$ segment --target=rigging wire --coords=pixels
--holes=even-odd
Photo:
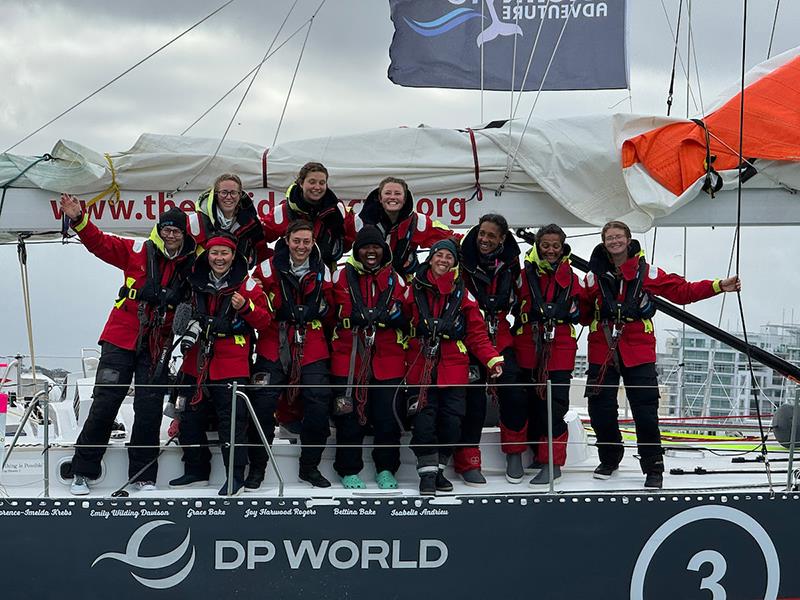
[[[774,37],[776,29],[777,20],[780,7],[781,0],[777,0],[776,5],[770,37],[767,56],[767,60],[771,57]]]
[[[676,67],[678,56],[678,46],[683,8],[683,0],[680,0],[678,12],[677,23],[674,38],[673,58],[667,100],[666,99],[667,107],[667,116],[670,116],[673,102],[674,88],[676,73]],[[662,7],[664,6],[662,0]]]
[[[705,120],[706,114],[702,92],[702,87],[699,69],[699,62],[697,58],[696,50],[697,44],[694,42],[693,31],[690,26],[689,32],[691,37],[691,51],[694,62],[695,78],[696,76],[698,96],[700,104],[700,110],[703,118]]]
[[[4,153],[9,152],[19,145],[27,140],[67,114],[117,81],[160,52],[213,16],[236,0],[229,0],[222,5],[169,41],[100,87],[53,118],[6,149]]]
[[[480,123],[484,124],[484,48],[485,44],[481,42],[480,47]],[[485,2],[481,2],[481,25],[482,31],[485,27]]]
[[[516,147],[513,154],[509,158],[503,180],[496,191],[496,195],[500,195],[506,184],[510,178],[511,172],[525,135],[534,111],[537,105],[548,74],[551,67],[567,26],[570,20],[569,13],[565,20],[555,44],[535,97],[525,124],[521,133]],[[509,125],[509,133],[510,131],[510,123]]]
[[[218,155],[221,148],[230,130],[254,83],[258,76],[261,67],[266,60],[265,58],[256,69],[235,110],[230,119],[226,128],[221,137],[213,154],[206,160],[204,165],[198,169],[192,177],[187,181],[183,183],[184,187],[188,186],[195,179],[213,162]],[[309,19],[313,19],[327,0],[323,0]],[[296,0],[290,9],[290,13],[298,1]],[[183,189],[179,187],[176,191]]]
[[[308,23],[306,34],[299,55],[292,78],[286,98],[281,114],[273,141],[272,146],[276,145],[278,137],[291,95],[304,52],[313,24],[313,15]]]
[[[514,35],[513,46],[512,61],[510,95],[510,102],[508,126],[508,143],[510,148],[512,141],[512,126],[514,114],[514,89],[516,69],[517,47],[517,35]],[[515,12],[515,25],[518,25],[519,15]],[[507,170],[510,171],[512,164],[507,162]]]
[[[545,20],[543,17],[539,23],[527,64],[526,68],[520,88],[520,91],[524,90],[532,63],[533,58],[540,38],[540,36]],[[518,94],[517,102],[512,114],[511,119],[515,117],[522,99],[522,95]],[[544,8],[544,12],[547,12],[552,0],[547,0],[547,3]]]
[[[666,21],[673,39],[673,40],[677,40],[677,36],[672,28],[672,24],[669,17],[669,14],[664,4],[664,0],[660,0]],[[688,78],[688,70],[683,60],[682,54],[678,50],[678,60],[681,66],[682,71],[684,75]],[[698,103],[694,96],[694,92],[690,86],[689,92],[696,109],[698,108]]]
[[[198,123],[223,101],[234,91],[265,62],[275,54],[301,31],[306,27],[308,21],[305,21],[264,59],[251,69],[229,89],[216,101],[184,130],[180,133],[181,137],[187,133]]]
[[[744,124],[745,90],[747,33],[747,14],[748,0],[743,0],[743,19],[742,42],[739,129],[737,205],[736,241],[735,270],[737,277],[740,271],[741,237],[741,218],[743,185],[742,181],[743,167],[743,130]],[[755,413],[757,417],[761,441],[760,448],[771,493],[774,493],[772,480],[771,469],[766,443],[767,435],[764,428],[754,368],[751,353],[748,346],[746,354],[750,376],[751,391],[755,402]],[[737,299],[742,326],[744,341],[749,344],[742,299],[740,290],[736,290]]]

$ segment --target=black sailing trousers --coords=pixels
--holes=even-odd
[[[663,453],[658,422],[658,406],[659,396],[657,376],[654,363],[647,363],[631,367],[625,367],[620,360],[618,369],[609,363],[603,380],[598,387],[597,379],[602,365],[590,364],[587,376],[587,392],[590,421],[596,435],[599,458],[601,462],[614,467],[619,464],[625,454],[618,422],[618,406],[617,397],[619,382],[622,377],[635,425],[642,472],[663,472]]]
[[[179,441],[183,447],[183,460],[185,464],[185,473],[207,479],[211,469],[211,453],[208,447],[207,433],[211,412],[217,413],[218,432],[223,460],[227,473],[229,462],[233,398],[231,385],[235,381],[239,386],[247,383],[247,378],[231,378],[220,380],[208,380],[204,386],[207,392],[201,400],[193,405],[187,405],[181,415]],[[235,444],[233,473],[235,478],[244,479],[244,474],[247,463],[247,436],[248,410],[242,398],[237,395],[236,402],[236,416],[234,434]],[[192,387],[184,388],[187,398],[191,398],[197,379],[187,375],[183,378],[185,384]]]
[[[108,342],[103,342],[96,376],[92,403],[87,418],[76,442],[76,447],[72,462],[72,472],[95,480],[101,475],[101,461],[110,438],[114,420],[125,397],[131,382],[135,376],[134,399],[134,424],[130,435],[128,452],[129,462],[128,473],[130,478],[152,461],[152,464],[135,478],[139,481],[157,481],[157,461],[163,400],[165,393],[166,371],[156,380],[151,379],[151,361],[147,350],[138,352],[121,348]]]
[[[367,421],[367,427],[371,427],[374,435],[372,455],[376,473],[389,470],[393,475],[400,467],[400,425],[395,412],[401,408],[395,405],[399,396],[398,387],[402,379],[379,380],[371,379],[368,383],[383,386],[368,389],[365,410]],[[334,417],[337,447],[334,468],[341,477],[358,474],[364,467],[361,448],[367,428],[360,425],[357,407],[357,396],[355,388],[352,389],[354,409],[351,413]],[[347,377],[332,376],[335,387],[337,395],[346,393]]]
[[[418,469],[432,467],[439,464],[443,465],[448,462],[454,451],[454,445],[458,443],[461,437],[461,424],[466,408],[466,390],[463,386],[455,387],[439,387],[432,384],[428,389],[426,405],[415,415],[411,443],[412,449],[418,460]]]

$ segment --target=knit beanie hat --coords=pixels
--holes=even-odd
[[[359,249],[367,245],[374,244],[386,249],[386,242],[384,237],[379,229],[373,225],[366,225],[358,232],[353,245],[353,250],[354,254],[358,252]]]
[[[438,250],[448,250],[453,256],[455,261],[454,266],[459,265],[459,249],[456,241],[452,238],[447,238],[438,241],[430,248],[430,252],[428,258],[428,262]]]
[[[178,228],[185,235],[187,231],[187,218],[186,213],[176,207],[174,207],[160,214],[157,226],[157,230],[160,232],[162,228],[168,226]]]

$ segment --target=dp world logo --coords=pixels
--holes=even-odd
[[[139,551],[145,537],[152,531],[165,525],[174,525],[172,521],[162,520],[157,520],[146,523],[133,532],[128,542],[124,553],[114,552],[107,552],[97,557],[91,565],[93,567],[103,560],[108,559],[119,561],[133,568],[130,572],[133,578],[144,586],[154,589],[167,589],[175,586],[182,582],[189,574],[194,565],[195,559],[195,548],[191,546],[191,555],[185,565],[176,572],[161,578],[145,577],[137,573],[153,573],[174,567],[186,556],[190,549],[190,530],[182,543],[174,549],[161,555],[151,556],[142,556]]]

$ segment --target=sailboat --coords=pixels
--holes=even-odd
[[[477,493],[458,483],[453,494],[425,500],[417,495],[410,452],[404,454],[398,493],[310,490],[294,477],[298,446],[296,438],[284,432],[275,441],[268,480],[261,492],[247,497],[217,498],[216,491],[225,474],[216,459],[211,488],[173,495],[163,489],[130,497],[111,494],[124,486],[124,440],[112,444],[93,495],[79,501],[68,496],[65,465],[91,397],[91,360],[85,371],[67,380],[62,402],[43,402],[43,428],[9,455],[0,482],[10,497],[0,500],[0,517],[15,551],[5,558],[7,590],[37,597],[86,595],[88,589],[102,589],[124,599],[154,590],[181,596],[199,593],[253,597],[269,592],[280,596],[415,597],[424,592],[479,598],[497,596],[675,598],[785,598],[800,595],[800,579],[790,567],[796,537],[794,473],[783,473],[782,453],[769,471],[760,463],[732,469],[723,445],[676,444],[670,448],[669,466],[692,474],[699,463],[705,472],[668,478],[664,493],[643,492],[635,460],[628,458],[611,487],[591,480],[595,454],[578,414],[570,414],[569,475],[549,490],[537,493],[503,482],[498,430],[486,430],[483,440],[488,486]],[[717,135],[713,109],[702,123],[654,116],[620,115],[534,121],[523,129],[522,123],[498,123],[457,130],[428,127],[392,129],[284,143],[271,148],[249,143],[154,134],[143,134],[129,151],[105,155],[72,141],[60,140],[46,157],[0,155],[0,181],[6,182],[0,214],[0,240],[23,241],[31,234],[60,235],[59,191],[78,193],[102,230],[125,235],[145,235],[165,206],[188,208],[219,172],[237,171],[263,214],[277,202],[301,165],[314,158],[329,166],[338,194],[358,204],[382,173],[405,177],[416,192],[418,210],[457,227],[472,224],[485,212],[502,212],[519,228],[553,221],[568,226],[596,226],[613,217],[625,220],[639,230],[668,225],[797,224],[796,191],[799,187],[797,103],[789,102],[790,111],[776,124],[783,154],[748,152],[741,217],[737,218],[740,164],[730,162],[732,140]],[[800,48],[770,59],[747,74],[745,95],[766,85],[797,91]],[[166,480],[181,473],[178,448],[165,447],[158,476]],[[719,101],[721,115],[738,101],[735,91]],[[712,151],[717,158],[698,171],[698,139],[703,158]],[[133,410],[125,404],[119,418],[129,431]],[[47,563],[48,577],[36,574],[41,563]]]

